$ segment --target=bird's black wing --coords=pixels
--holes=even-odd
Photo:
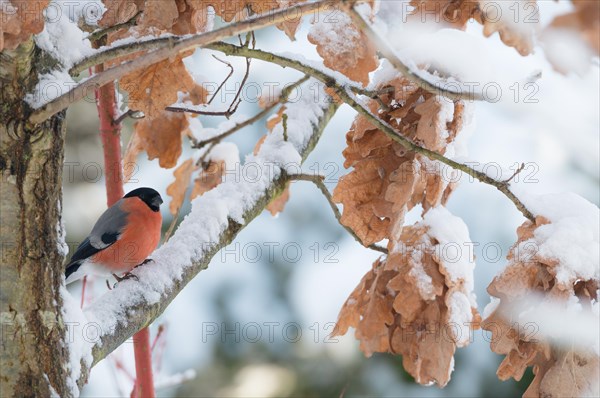
[[[90,241],[89,237],[84,240],[79,246],[71,258],[69,263],[66,268],[65,272],[65,276],[67,279],[70,275],[78,270],[84,260],[90,257],[113,244],[118,240],[120,233],[104,233],[101,238],[102,242],[106,245],[100,248],[95,247]]]

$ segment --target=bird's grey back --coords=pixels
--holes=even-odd
[[[102,237],[119,235],[125,226],[127,221],[127,213],[121,209],[124,199],[121,199],[105,211],[99,218],[93,228],[89,236],[90,242],[95,248],[102,248],[108,246],[111,242],[107,241],[107,239]]]

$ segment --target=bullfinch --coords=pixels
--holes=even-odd
[[[160,206],[163,202],[159,193],[152,188],[139,188],[130,192],[104,212],[97,221],[88,237],[80,244],[66,267],[65,276],[68,284],[90,274],[106,276],[111,274],[118,280],[122,279],[116,274],[128,274],[136,266],[146,262],[147,256],[157,247],[161,235],[162,217],[160,211]]]

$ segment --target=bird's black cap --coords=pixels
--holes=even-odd
[[[163,200],[159,193],[155,190],[147,187],[142,187],[144,188],[139,188],[132,191],[126,194],[124,198],[134,197],[138,197],[145,203],[149,206],[149,208],[156,212],[160,210],[160,206],[163,202]]]

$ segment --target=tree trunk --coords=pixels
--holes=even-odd
[[[62,246],[60,218],[61,214],[63,147],[65,132],[64,111],[39,125],[33,126],[26,121],[30,110],[23,100],[25,94],[31,91],[36,82],[39,71],[51,65],[52,61],[43,55],[31,39],[14,50],[0,52],[0,171],[2,175],[0,194],[0,238],[2,246],[0,269],[0,397],[49,396],[53,395],[68,396],[72,394],[67,381],[69,352],[65,340],[65,327],[60,310],[62,303],[60,288],[62,282],[64,253]]]

